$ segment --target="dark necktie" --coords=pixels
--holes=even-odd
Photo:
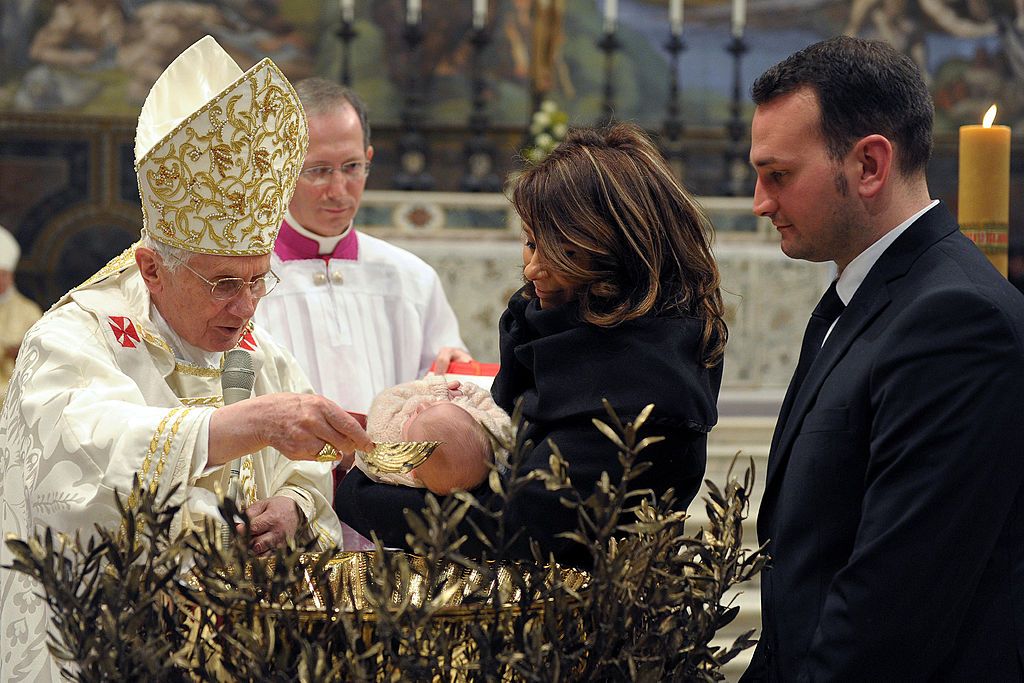
[[[826,334],[833,323],[845,309],[845,305],[837,294],[835,280],[818,303],[812,313],[805,332],[797,367],[794,374],[793,385],[794,390],[798,390],[823,344]]]

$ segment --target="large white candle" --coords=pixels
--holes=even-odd
[[[1004,277],[1008,271],[1008,255],[1009,191],[1011,132],[1009,126],[993,125],[997,107],[993,104],[985,116],[982,125],[965,125],[959,131],[958,219],[962,232],[975,242]]]
[[[670,0],[669,11],[669,18],[671,34],[677,36],[682,33],[683,23],[683,0]]]
[[[616,29],[618,9],[617,10],[618,0],[605,0],[604,9],[604,33],[614,33]]]
[[[482,29],[486,23],[487,15],[487,0],[473,0],[472,8],[472,21],[474,29]]]
[[[742,37],[744,30],[746,19],[746,0],[732,0],[732,35],[737,38]]]
[[[343,22],[351,23],[354,19],[354,0],[340,0],[341,17]]]
[[[407,0],[406,23],[411,25],[420,23],[421,17],[421,0]]]

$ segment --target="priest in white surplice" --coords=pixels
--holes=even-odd
[[[143,211],[143,239],[61,300],[28,333],[21,348],[6,404],[0,415],[0,532],[24,538],[43,525],[66,533],[119,522],[113,491],[127,492],[136,473],[165,493],[175,484],[183,485],[174,500],[184,506],[176,523],[181,528],[217,511],[214,490],[227,488],[231,462],[239,461],[239,496],[254,529],[254,552],[264,552],[291,536],[328,547],[340,541],[339,523],[331,508],[330,465],[316,462],[318,456],[370,447],[369,439],[353,418],[329,400],[315,394],[291,355],[250,323],[257,303],[276,283],[269,256],[308,144],[306,119],[289,83],[269,59],[244,73],[209,36],[189,48],[160,76],[143,108],[136,139],[136,161]],[[0,569],[0,680],[57,680],[58,674],[46,651],[47,613],[35,594],[41,590],[21,574]],[[222,407],[220,378],[224,353],[237,346],[251,352],[256,376],[253,398]],[[9,564],[12,558],[4,545],[0,550],[0,564]]]
[[[309,119],[309,149],[274,251],[273,269],[281,276],[281,284],[262,304],[255,319],[293,352],[317,390],[349,410],[366,414],[374,397],[384,389],[422,377],[436,359],[442,373],[450,360],[471,360],[459,333],[459,325],[434,269],[412,253],[356,230],[351,223],[359,207],[373,155],[365,106],[350,89],[317,77],[297,82],[296,91]]]

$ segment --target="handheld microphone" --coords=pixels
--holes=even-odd
[[[225,406],[233,404],[250,398],[255,379],[252,356],[248,351],[236,348],[229,351],[225,354],[221,378],[222,392]],[[231,465],[227,496],[237,501],[239,490],[240,458],[236,458]],[[222,530],[222,539],[226,548],[230,540],[230,530],[226,525]]]
[[[252,355],[247,351],[236,347],[225,354],[224,365],[221,377],[221,381],[224,405],[230,405],[246,399],[250,398],[254,384],[255,376]]]

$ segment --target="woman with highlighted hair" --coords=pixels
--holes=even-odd
[[[727,336],[717,266],[710,251],[711,227],[698,205],[676,179],[648,137],[636,126],[621,124],[608,129],[574,129],[554,152],[513,180],[510,198],[523,223],[523,287],[511,298],[499,324],[501,368],[491,389],[498,405],[510,413],[521,399],[526,438],[533,444],[521,466],[527,470],[548,468],[553,442],[567,462],[569,481],[583,499],[590,495],[606,471],[613,482],[623,474],[617,447],[593,426],[592,419],[608,419],[601,399],[606,399],[622,420],[634,420],[649,403],[655,407],[640,435],[665,437],[643,450],[640,458],[650,465],[631,485],[659,494],[674,488],[678,507],[685,507],[696,494],[705,471],[707,434],[717,421],[716,403],[722,375],[722,358]],[[529,559],[531,540],[561,563],[585,566],[589,557],[585,547],[559,535],[577,528],[576,512],[559,502],[566,492],[548,491],[541,482],[532,482],[503,512],[506,528],[522,530],[512,554]],[[341,519],[366,535],[375,532],[386,545],[404,545],[407,529],[402,509],[422,509],[423,492],[377,484],[354,472],[342,482],[334,503]],[[477,537],[467,526],[466,554],[483,551]],[[473,491],[485,505],[499,505],[485,484]],[[486,534],[494,529],[484,514],[469,515]]]

